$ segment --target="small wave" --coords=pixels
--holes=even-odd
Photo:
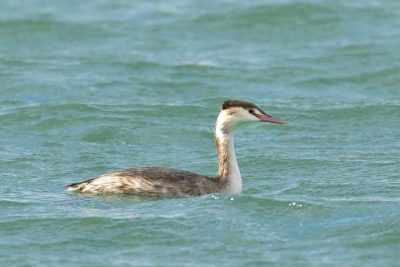
[[[400,203],[400,197],[393,197],[373,196],[366,196],[354,197],[350,196],[348,197],[335,197],[329,198],[325,197],[321,197],[321,201],[322,200],[329,202],[354,202],[359,203],[363,202],[376,203],[397,202]]]
[[[296,26],[296,22],[309,20],[313,21],[317,18],[314,14],[334,13],[333,9],[327,6],[312,4],[294,3],[290,4],[286,4],[276,5],[277,4],[269,5],[265,5],[253,6],[246,8],[235,9],[227,11],[225,8],[223,12],[202,15],[194,19],[193,23],[200,24],[219,24],[225,28],[229,27],[233,29],[243,28],[248,29],[254,27],[258,27],[268,25],[287,25]]]
[[[0,207],[6,207],[23,206],[28,206],[34,203],[23,201],[19,201],[7,199],[0,199]]]
[[[352,83],[363,84],[379,84],[379,86],[383,86],[378,82],[386,83],[397,82],[400,69],[399,67],[389,67],[375,71],[371,71],[360,73],[356,73],[349,75],[342,76],[338,75],[330,77],[318,77],[310,79],[297,83],[301,85],[315,86],[328,85],[348,84]]]
[[[198,61],[184,61],[179,63],[173,64],[174,66],[179,67],[206,67],[219,68],[220,66],[219,64],[213,61],[209,60],[202,60]]]

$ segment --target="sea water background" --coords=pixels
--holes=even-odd
[[[400,259],[400,1],[276,1],[100,1],[1,0],[0,7],[0,257],[2,266],[266,266],[398,266]],[[237,133],[236,151],[244,182],[244,193],[236,196],[215,194],[200,197],[171,199],[144,199],[129,197],[96,197],[67,194],[64,185],[123,168],[137,166],[168,166],[211,175],[216,173],[215,147],[213,141],[213,126],[222,101],[230,98],[244,99],[256,102],[268,112],[289,122],[290,127],[255,124],[242,127]]]

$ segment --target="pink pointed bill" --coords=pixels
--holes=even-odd
[[[265,122],[280,124],[288,124],[288,123],[278,118],[273,117],[269,115],[263,114],[261,115],[256,116],[258,117],[260,121]]]

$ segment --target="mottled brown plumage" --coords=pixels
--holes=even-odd
[[[217,147],[218,163],[218,176],[217,176],[222,184],[227,185],[229,182],[229,174],[230,170],[229,161],[229,155],[227,147],[228,147],[226,140],[221,140],[216,135],[215,137],[215,142]]]
[[[97,178],[88,180],[81,183],[70,184],[68,188],[81,193],[89,193],[93,192],[100,193],[122,193],[146,196],[183,196],[200,195],[212,193],[220,184],[217,177],[209,177],[186,171],[174,169],[155,167],[143,167],[127,169],[104,175]]]

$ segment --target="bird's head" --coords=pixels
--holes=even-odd
[[[254,104],[249,102],[238,100],[226,100],[222,105],[222,109],[218,117],[217,122],[217,128],[219,128],[224,132],[228,133],[235,129],[239,126],[244,123],[255,122],[266,122],[280,124],[287,124],[287,123],[277,118],[271,116],[266,113],[260,108]]]

